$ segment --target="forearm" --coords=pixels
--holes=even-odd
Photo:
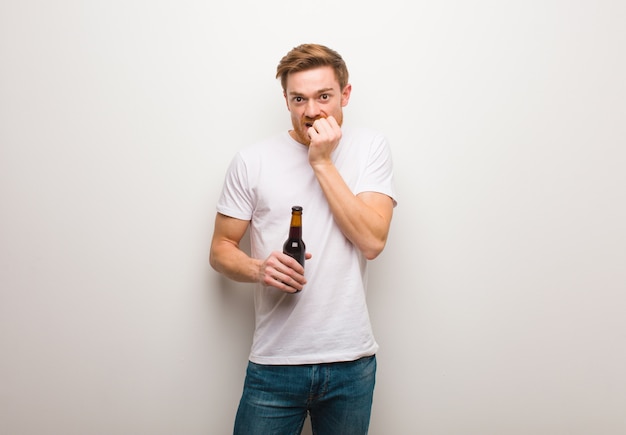
[[[250,257],[236,245],[229,241],[223,241],[217,240],[212,243],[210,254],[210,265],[218,272],[235,281],[242,282],[259,282],[260,269],[262,261]]]
[[[390,198],[386,198],[387,202],[377,203],[375,208],[360,197],[354,195],[345,182],[335,166],[331,163],[313,165],[313,170],[329,204],[332,213],[337,224],[343,233],[364,255],[368,259],[372,259],[379,255],[386,243],[391,218],[392,202]]]
[[[303,268],[292,258],[278,251],[274,252],[265,260],[258,260],[250,257],[231,241],[227,240],[217,240],[212,243],[210,255],[210,265],[218,272],[235,281],[242,282],[261,283],[266,286],[271,286],[279,290],[291,293],[301,291],[306,283]],[[311,258],[311,254],[307,254],[306,259]]]

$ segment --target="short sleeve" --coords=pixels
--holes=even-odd
[[[393,174],[393,162],[390,148],[387,139],[380,134],[376,134],[372,141],[365,170],[357,189],[357,193],[369,191],[381,193],[385,194],[392,198],[394,205],[397,205]]]
[[[221,194],[217,204],[217,211],[222,214],[239,219],[246,220],[250,220],[253,212],[253,201],[251,193],[247,168],[245,163],[240,153],[237,153],[231,162],[226,174]]]

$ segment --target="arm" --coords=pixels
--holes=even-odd
[[[374,192],[364,192],[355,196],[349,189],[332,163],[327,166],[319,166],[315,168],[315,173],[327,199],[336,222],[345,236],[359,249],[368,260],[376,258],[382,251],[386,243],[393,212],[393,202],[389,196]]]
[[[292,293],[301,290],[306,281],[303,274],[304,270],[297,261],[281,252],[272,252],[265,261],[253,258],[240,249],[240,242],[249,226],[249,221],[237,219],[218,213],[215,220],[215,225],[210,252],[210,264],[216,271],[233,280],[241,282],[260,282],[267,286],[275,287],[286,292]],[[308,253],[307,258],[312,257]]]
[[[309,130],[311,141],[309,152],[309,161],[320,185],[326,197],[336,222],[345,236],[362,252],[367,259],[374,259],[381,253],[386,243],[393,212],[393,202],[390,197],[381,193],[371,192],[363,192],[355,196],[345,182],[331,160],[331,154],[341,138],[341,130],[333,116],[325,119],[318,119]]]

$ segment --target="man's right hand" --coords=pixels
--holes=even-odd
[[[273,251],[261,264],[259,270],[259,281],[265,285],[273,287],[288,293],[296,293],[302,290],[307,281],[304,275],[304,268],[293,258],[279,251]],[[306,253],[306,259],[311,258],[312,254]]]

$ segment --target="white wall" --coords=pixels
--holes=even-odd
[[[626,433],[626,315],[626,211],[624,205],[626,190],[626,5],[617,1],[348,1],[291,2],[286,0],[214,2],[193,0],[59,1],[4,1],[0,8],[0,433],[14,435],[229,434],[243,379],[252,325],[251,301],[247,286],[224,281],[206,263],[215,207],[225,168],[238,148],[290,126],[274,70],[281,55],[300,42],[321,42],[338,49],[349,63],[354,89],[345,120],[384,129],[392,142],[400,200],[386,252],[372,263],[370,297],[372,319],[380,343],[378,383],[370,433],[443,435],[614,435]]]

